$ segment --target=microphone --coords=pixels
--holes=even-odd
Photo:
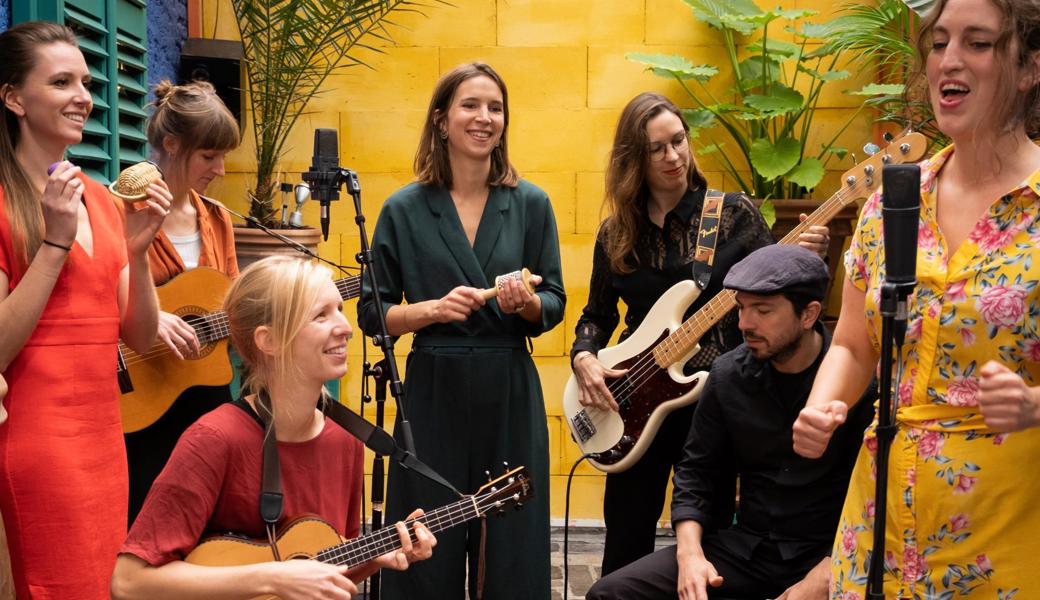
[[[884,165],[882,174],[883,180],[882,213],[884,242],[885,282],[897,286],[902,292],[901,296],[905,299],[916,284],[916,266],[920,203],[920,167],[914,163],[900,165]]]
[[[289,225],[294,228],[299,228],[303,226],[302,217],[302,207],[311,197],[311,188],[305,183],[299,183],[294,187],[295,208],[289,219]]]
[[[311,195],[321,203],[320,220],[323,238],[328,240],[329,220],[329,202],[339,200],[339,188],[341,184],[341,170],[339,164],[337,133],[335,129],[321,128],[315,130],[314,139],[314,150],[312,164],[309,171],[303,174],[302,179],[309,184]]]

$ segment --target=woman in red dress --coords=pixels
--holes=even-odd
[[[124,222],[104,187],[83,175],[78,167],[61,160],[68,145],[79,143],[92,107],[89,72],[72,30],[55,24],[36,22],[20,24],[0,35],[0,95],[4,114],[0,129],[0,305],[9,310],[0,310],[0,371],[8,381],[7,421],[0,426],[0,508],[8,538],[17,598],[25,599],[107,599],[109,578],[126,528],[127,477],[119,414],[115,347],[120,336],[133,350],[144,351],[156,340],[157,302],[148,266],[147,249],[168,211],[170,196],[164,184],[152,184],[138,208],[128,208]]]

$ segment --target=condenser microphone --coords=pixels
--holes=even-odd
[[[892,284],[905,289],[902,298],[906,297],[916,284],[916,266],[919,219],[920,211],[920,167],[915,164],[902,164],[900,165],[884,165],[882,174],[883,182],[882,209],[885,269],[885,283]]]
[[[303,180],[309,184],[312,197],[320,202],[320,220],[323,239],[328,240],[329,222],[329,203],[339,199],[339,188],[341,184],[337,134],[336,129],[320,128],[315,130],[314,139],[314,152],[310,170],[302,175]]]

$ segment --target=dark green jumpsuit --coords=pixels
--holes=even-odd
[[[463,322],[431,325],[415,333],[404,381],[406,415],[412,425],[418,457],[467,494],[487,482],[485,470],[501,475],[503,463],[527,466],[533,476],[536,497],[519,511],[488,519],[484,599],[540,600],[550,598],[550,565],[547,426],[540,381],[525,340],[549,330],[563,319],[565,302],[556,223],[548,196],[534,185],[521,181],[517,188],[492,187],[471,248],[448,190],[424,184],[411,184],[392,195],[383,206],[373,235],[372,246],[384,310],[403,301],[412,303],[441,298],[456,286],[492,287],[495,276],[526,268],[544,278],[537,290],[542,306],[541,323],[531,323],[518,316],[502,313],[493,299]],[[383,571],[383,600],[433,599],[463,599],[465,565],[468,557],[471,598],[475,589],[480,535],[479,521],[439,533],[432,559],[414,564],[406,572]],[[402,519],[415,508],[433,509],[455,500],[451,493],[409,472],[390,465],[386,523]],[[377,327],[377,317],[367,282],[359,306],[359,325],[370,336]]]

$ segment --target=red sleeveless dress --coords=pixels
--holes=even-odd
[[[117,553],[126,532],[127,506],[127,467],[120,422],[116,368],[119,329],[118,278],[127,261],[122,221],[105,187],[83,176],[86,189],[84,196],[93,234],[93,257],[75,243],[34,332],[4,374],[11,388],[5,402],[10,419],[0,426],[0,508],[8,538],[17,597],[22,600],[100,600],[109,598],[109,583]],[[12,291],[25,273],[17,266],[2,193],[0,189],[0,269],[7,274]]]

